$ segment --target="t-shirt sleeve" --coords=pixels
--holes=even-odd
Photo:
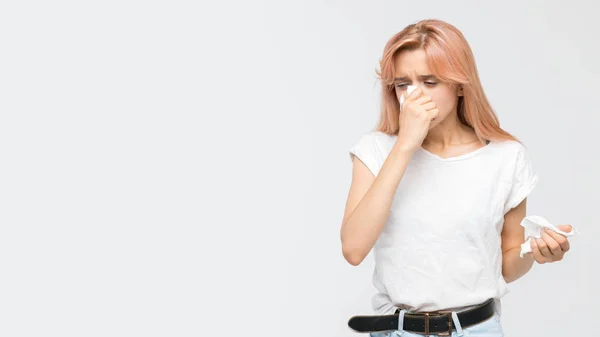
[[[381,168],[382,164],[381,153],[380,147],[376,135],[372,133],[364,134],[354,146],[350,148],[349,153],[351,162],[355,156],[360,159],[371,172],[376,176]]]
[[[519,144],[515,162],[511,188],[505,204],[504,213],[505,214],[513,208],[519,205],[530,193],[538,183],[538,175],[534,167],[528,150],[521,144]]]

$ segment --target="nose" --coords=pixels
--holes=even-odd
[[[421,83],[415,83],[417,84],[413,84],[418,88],[421,89],[424,95],[428,95],[428,88],[424,85]]]

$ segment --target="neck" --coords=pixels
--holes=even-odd
[[[449,115],[442,121],[430,130],[429,131],[423,142],[423,146],[431,148],[442,149],[458,145],[462,145],[472,143],[478,141],[478,139],[473,129],[463,124],[459,119],[456,112]]]

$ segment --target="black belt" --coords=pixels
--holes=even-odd
[[[434,334],[445,336],[451,335],[456,329],[453,325],[451,311],[442,311],[426,312],[404,313],[403,330],[414,333],[419,333],[427,335]],[[358,332],[386,331],[398,329],[399,309],[393,315],[369,316],[352,316],[348,322],[348,326],[352,329]],[[485,302],[477,306],[457,313],[462,329],[482,322],[488,319],[494,315],[494,299],[490,298]]]

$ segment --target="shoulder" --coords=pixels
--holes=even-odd
[[[362,135],[361,140],[372,142],[382,149],[385,149],[394,144],[396,139],[396,135],[390,135],[380,131],[369,131]]]
[[[500,141],[491,141],[492,144],[499,148],[515,151],[521,149],[519,148],[524,148],[524,145],[518,141],[514,140],[502,140]]]
[[[379,131],[369,131],[362,134],[355,143],[354,147],[368,147],[372,149],[376,149],[382,152],[386,152],[386,150],[390,148],[394,144],[396,139],[394,135],[389,135],[383,132]]]
[[[384,161],[395,141],[395,137],[393,135],[389,135],[379,131],[370,131],[363,134],[355,144],[350,148],[351,160],[355,156],[359,158],[373,173],[375,175],[377,175]]]
[[[368,131],[362,135],[362,138],[374,139],[379,140],[389,140],[394,138],[395,136],[387,134],[383,132],[379,131]]]
[[[515,140],[503,140],[501,141],[492,141],[490,145],[492,145],[496,150],[495,152],[500,155],[506,159],[515,159],[521,156],[528,155],[528,150],[526,146],[520,142]]]
[[[498,160],[500,165],[505,168],[505,173],[507,176],[519,175],[525,172],[534,172],[532,157],[527,147],[521,142],[513,140],[505,140],[507,141],[493,142],[497,151],[493,151],[494,155]]]

